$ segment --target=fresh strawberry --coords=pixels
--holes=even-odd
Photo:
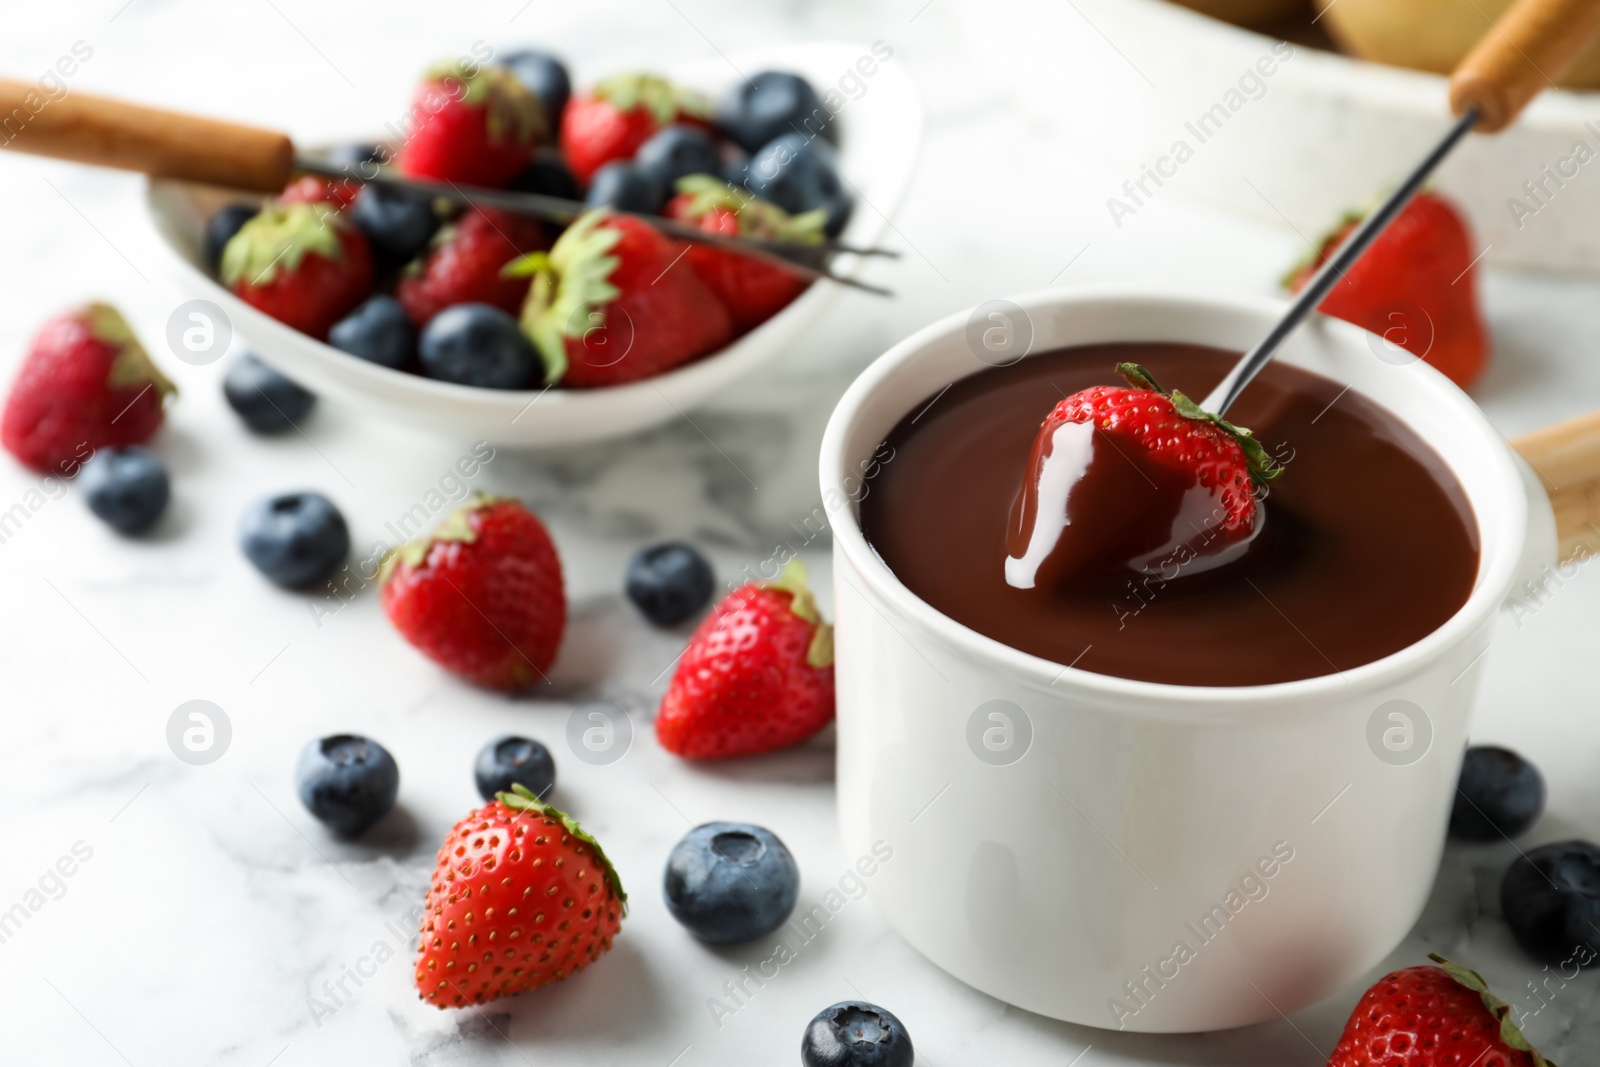
[[[1006,581],[1017,589],[1047,588],[1126,570],[1160,574],[1167,580],[1236,560],[1260,526],[1257,491],[1281,471],[1249,432],[1205,412],[1180,392],[1166,393],[1137,365],[1125,363],[1116,367],[1131,386],[1094,386],[1062,399],[1046,418],[1034,439],[1025,476],[1009,525]]]
[[[374,269],[370,251],[364,236],[328,203],[267,204],[258,215],[246,222],[224,248],[220,266],[221,281],[246,303],[314,338],[325,339],[329,328],[373,292]]]
[[[426,72],[413,100],[414,128],[399,152],[398,165],[402,172],[413,177],[490,187],[503,187],[522,169],[547,131],[539,100],[506,67],[455,62],[439,65]]]
[[[49,319],[35,336],[23,360],[0,420],[0,442],[21,461],[37,470],[71,476],[96,449],[145,443],[162,426],[164,401],[177,392],[176,387],[157,369],[119,312],[108,304],[93,303]]]
[[[380,601],[391,622],[409,642],[445,669],[477,684],[503,690],[517,690],[543,678],[554,660],[562,638],[566,615],[561,563],[544,524],[515,500],[481,496],[453,513],[429,535],[391,552],[382,565]]]
[[[487,303],[515,316],[530,288],[526,279],[502,275],[502,268],[521,255],[549,247],[543,228],[535,220],[490,209],[471,209],[454,224],[442,228],[434,238],[427,256],[408,267],[397,285],[396,294],[411,320],[420,329],[442,309],[454,304],[470,302]]]
[[[692,269],[682,264],[677,246],[644,221],[601,210],[586,212],[563,233],[549,253],[534,253],[507,266],[510,275],[535,275],[521,313],[522,328],[541,355],[549,382],[575,388],[614,385],[655,376],[724,346],[734,331],[728,310]]]
[[[819,210],[792,217],[781,208],[758,199],[711,175],[691,175],[677,181],[678,194],[665,205],[664,216],[696,224],[707,232],[733,237],[750,237],[813,245],[822,241],[827,212]],[[781,268],[717,248],[687,243],[686,261],[730,311],[737,331],[747,331],[779,312],[807,288],[809,281]]]
[[[655,724],[658,740],[668,750],[685,758],[708,759],[752,755],[791,746],[813,735],[834,719],[835,705],[832,627],[821,618],[800,561],[792,560],[774,582],[747,583],[724,598],[693,634],[664,698]]]
[[[1476,293],[1475,258],[1479,253],[1464,218],[1451,202],[1438,194],[1426,192],[1417,195],[1331,290],[1318,310],[1362,327],[1426,361],[1462,388],[1470,386],[1483,371],[1489,356],[1489,344]],[[1298,293],[1318,268],[1359,223],[1363,216],[1352,212],[1324,239],[1314,257],[1292,269],[1284,283]]]
[[[1433,953],[1437,966],[1422,965],[1399,970],[1384,977],[1362,995],[1326,1067],[1555,1067],[1526,1041],[1510,1017],[1510,1007],[1493,995],[1480,975]]]
[[[707,101],[698,94],[676,86],[656,75],[632,73],[614,76],[598,83],[588,94],[573,97],[567,105],[561,122],[560,142],[567,166],[580,183],[586,186],[595,172],[609,161],[631,159],[642,144],[663,127],[678,122],[704,124],[711,112]]]
[[[422,999],[440,1008],[476,1005],[558,981],[582,970],[610,948],[626,914],[627,898],[619,877],[597,841],[572,818],[540,801],[520,783],[457,823],[440,848],[425,904],[415,968],[415,983]]]
[[[312,175],[306,175],[293,182],[282,191],[276,199],[279,204],[312,203],[328,204],[342,210],[351,204],[360,188],[360,183],[354,181],[332,180]]]

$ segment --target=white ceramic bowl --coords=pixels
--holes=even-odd
[[[288,327],[237,299],[205,270],[201,249],[204,222],[219,205],[240,199],[239,194],[205,186],[162,180],[149,182],[146,199],[150,215],[180,286],[191,295],[222,307],[234,329],[259,356],[309,388],[406,425],[511,446],[553,446],[621,436],[673,420],[772,358],[825,314],[842,289],[820,281],[779,314],[719,352],[668,373],[636,383],[596,390],[500,391],[463,386],[387,369],[351,356]],[[861,247],[879,242],[912,174],[921,140],[921,108],[915,89],[898,56],[881,62],[868,44],[825,42],[747,50],[713,62],[663,69],[672,78],[717,96],[741,70],[788,69],[807,77],[821,92],[835,89],[846,102],[838,114],[840,172],[855,192],[856,206],[839,240]],[[853,278],[865,264],[858,256],[837,257],[834,272]]]
[[[984,69],[1007,82],[1039,120],[1059,127],[1064,137],[1111,164],[1115,176],[1095,198],[1128,197],[1117,183],[1142,179],[1143,167],[1161,167],[1168,179],[1159,188],[1146,180],[1147,194],[1198,199],[1276,227],[1286,220],[1308,237],[1330,228],[1345,209],[1361,205],[1395,185],[1450,124],[1446,80],[1442,75],[1390,67],[1298,45],[1287,62],[1274,57],[1274,40],[1162,0],[1084,0],[1075,6],[1036,2],[1002,11],[978,0],[956,0],[965,35]],[[1575,142],[1600,153],[1600,93],[1546,89],[1511,129],[1492,137],[1472,137],[1463,143],[1437,173],[1435,185],[1463,205],[1488,264],[1600,270],[1600,198],[1593,194],[1600,163],[1571,160]],[[1189,127],[1218,105],[1227,107],[1202,141]],[[1171,155],[1178,140],[1186,141],[1195,155],[1176,166]],[[1270,72],[1238,92],[1242,77],[1263,68]],[[1540,199],[1529,198],[1524,182],[1545,182]],[[1567,171],[1567,178],[1546,179],[1546,166]],[[1536,210],[1531,215],[1512,208],[1514,200]],[[1125,227],[1144,222],[1122,216]]]
[[[839,809],[846,855],[866,854],[877,841],[893,849],[871,891],[890,923],[928,958],[976,988],[1033,1012],[1090,1026],[1159,1032],[1225,1029],[1292,1012],[1331,994],[1385,957],[1419,917],[1438,865],[1490,620],[1523,574],[1555,556],[1549,503],[1469,399],[1430,367],[1381,362],[1355,326],[1318,318],[1287,341],[1278,358],[1344,382],[1391,410],[1437,450],[1466,491],[1477,517],[1482,558],[1469,601],[1438,630],[1401,652],[1342,674],[1262,687],[1210,688],[1154,684],[1074,670],[1009,648],[936,612],[900,583],[863,538],[855,504],[870,488],[874,452],[896,422],[954,380],[989,368],[969,350],[963,313],[925,329],[878,358],[847,391],[830,420],[820,454],[821,489],[834,514]],[[1035,351],[1110,341],[1183,341],[1243,350],[1265,333],[1284,308],[1278,301],[1076,290],[1015,298],[1032,322]]]

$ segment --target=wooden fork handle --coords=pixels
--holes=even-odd
[[[0,148],[149,174],[153,176],[206,183],[266,193],[278,192],[287,184],[293,167],[294,145],[284,133],[143,106],[76,92],[57,99],[48,99],[37,84],[0,79]]]
[[[1556,520],[1560,558],[1564,560],[1600,552],[1600,410],[1523,435],[1511,443],[1535,470],[1549,495]]]
[[[1600,35],[1600,0],[1518,0],[1485,34],[1457,67],[1450,81],[1450,103],[1457,117],[1476,105],[1481,116],[1474,129],[1491,134],[1507,127],[1539,92],[1556,84]]]

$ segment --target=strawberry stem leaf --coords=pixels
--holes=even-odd
[[[1430,953],[1429,957],[1457,983],[1479,995],[1486,1009],[1500,1023],[1500,1040],[1509,1047],[1529,1053],[1535,1067],[1557,1067],[1554,1063],[1546,1059],[1530,1044],[1511,1018],[1509,1005],[1494,995],[1483,978],[1478,973],[1451,961],[1437,953]]]
[[[162,403],[179,392],[176,385],[159,370],[119,311],[109,303],[95,302],[86,306],[82,311],[92,334],[105,345],[117,350],[107,378],[107,387],[114,389],[143,388],[147,383],[155,388]]]
[[[815,597],[808,584],[807,571],[802,561],[795,557],[786,564],[776,579],[761,583],[762,587],[787,592],[791,595],[790,609],[793,614],[816,626],[807,651],[807,664],[821,670],[831,665],[834,659],[833,627],[823,619],[815,601]]]
[[[669,125],[681,116],[710,117],[710,103],[698,92],[677,86],[661,77],[645,73],[624,73],[609,77],[596,84],[592,92],[593,98],[607,101],[620,112],[630,112],[639,107],[647,111],[658,126]]]
[[[473,498],[452,512],[429,533],[388,551],[381,562],[378,577],[379,585],[385,584],[399,565],[403,563],[417,568],[424,562],[435,543],[442,541],[473,542],[478,535],[470,520],[470,514],[505,499],[480,492],[474,492]]]
[[[534,277],[520,315],[521,328],[542,357],[547,385],[559,382],[568,369],[567,340],[581,341],[588,331],[605,323],[605,306],[622,294],[609,279],[621,261],[611,253],[623,236],[619,230],[604,225],[611,213],[604,208],[584,213],[565,230],[548,253],[533,253],[508,263],[502,272],[512,276],[529,275]]]
[[[271,285],[281,273],[293,274],[307,255],[318,255],[334,262],[341,262],[345,253],[338,233],[348,224],[333,205],[322,203],[302,203],[286,204],[268,203],[257,215],[246,222],[224,247],[219,272],[222,283],[232,289],[240,283],[253,287]]]
[[[1116,370],[1130,385],[1166,396],[1168,392],[1160,386],[1149,372],[1139,364],[1128,362],[1116,363]]]
[[[424,72],[424,80],[441,84],[450,96],[457,97],[469,107],[486,109],[486,128],[491,144],[507,143],[524,144],[547,138],[549,133],[540,100],[508,68],[494,64],[482,65],[470,60],[456,60],[437,64]]]
[[[509,792],[497,793],[497,800],[512,811],[529,813],[557,820],[567,832],[590,848],[601,866],[622,910],[623,917],[627,916],[627,895],[622,885],[619,874],[599,843],[593,836],[584,831],[575,819],[551,805],[540,800],[531,790],[519,783],[514,783]]]
[[[826,238],[823,230],[827,216],[826,209],[817,209],[793,216],[780,207],[759,199],[716,176],[705,174],[691,174],[676,180],[675,189],[678,195],[690,197],[684,207],[684,217],[691,221],[697,221],[714,210],[724,210],[735,216],[739,225],[739,235],[798,244],[819,244]]]
[[[1179,415],[1190,420],[1214,425],[1234,439],[1244,455],[1253,483],[1260,488],[1281,475],[1284,468],[1273,459],[1248,428],[1240,427],[1215,414],[1206,411],[1180,391],[1161,390],[1151,374],[1141,366],[1133,363],[1118,363],[1115,369],[1135,388],[1150,391],[1167,398]]]

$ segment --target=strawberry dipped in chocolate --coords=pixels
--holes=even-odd
[[[1259,491],[1282,471],[1249,432],[1204,411],[1180,392],[1166,392],[1138,365],[1124,362],[1116,367],[1130,386],[1095,386],[1066,397],[1049,413],[1034,439],[1024,483],[1014,503],[1007,537],[1006,582],[1016,589],[1057,589],[1066,584],[1135,573],[1157,575],[1166,581],[1210,571],[1242,559],[1266,523]]]

